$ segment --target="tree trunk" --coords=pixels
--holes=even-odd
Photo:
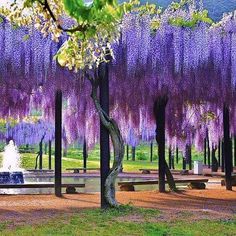
[[[169,169],[165,159],[165,111],[168,100],[168,96],[164,96],[157,98],[157,99],[154,104],[154,114],[156,122],[156,140],[158,145],[159,169],[158,173],[159,175],[159,192],[165,192],[165,175],[167,176],[167,180],[171,190],[175,189],[174,184],[173,177]]]
[[[176,187],[174,179],[172,174],[169,168],[168,167],[166,160],[165,162],[165,171],[167,182],[171,191],[176,191],[177,188]]]
[[[97,78],[93,79],[92,78],[88,78],[91,83],[92,87],[92,91],[91,96],[93,100],[94,104],[99,116],[102,123],[109,133],[111,138],[114,150],[114,159],[112,168],[111,168],[107,177],[105,181],[105,193],[104,191],[105,198],[107,202],[107,207],[118,207],[119,205],[115,197],[115,182],[118,175],[122,167],[122,163],[124,155],[124,142],[117,124],[116,121],[109,117],[107,113],[103,110],[97,96],[97,92],[99,84],[99,80]]]

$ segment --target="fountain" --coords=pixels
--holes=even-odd
[[[20,167],[20,155],[18,152],[17,146],[14,144],[13,140],[10,140],[9,144],[4,148],[3,159],[2,163],[2,167],[0,170],[0,184],[20,184],[24,183],[23,173],[21,168]]]

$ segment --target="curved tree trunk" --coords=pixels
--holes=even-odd
[[[172,174],[170,170],[166,161],[165,162],[165,173],[167,181],[168,184],[171,191],[175,191],[177,190],[175,182]]]
[[[122,163],[124,155],[124,142],[117,124],[116,121],[109,117],[106,113],[102,108],[97,95],[98,86],[98,82],[96,79],[88,78],[91,83],[92,87],[92,91],[91,96],[93,100],[96,109],[99,115],[100,119],[102,123],[107,129],[109,132],[112,142],[114,150],[114,158],[113,165],[106,179],[105,184],[105,196],[106,200],[110,207],[118,207],[119,205],[115,198],[115,182],[118,175],[122,168]]]
[[[165,159],[165,111],[168,100],[168,97],[164,95],[157,98],[154,104],[154,115],[156,122],[156,139],[158,146],[158,153],[159,159],[158,163],[159,169],[159,192],[165,192],[165,177],[166,175],[167,182],[171,191],[177,190],[176,189],[176,187],[174,179],[172,174]]]

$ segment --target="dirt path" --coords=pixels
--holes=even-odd
[[[162,194],[154,191],[138,192],[118,192],[117,195],[118,200],[123,204],[131,204],[135,206],[160,209],[161,213],[159,217],[160,220],[173,220],[179,217],[185,218],[186,217],[192,220],[203,219],[201,218],[214,219],[230,219],[236,216],[236,188],[232,191],[227,191],[223,188],[217,188],[219,189],[196,190],[188,190],[177,193],[170,193]],[[86,194],[66,195],[62,198],[57,198],[52,195],[13,195],[9,196],[5,195],[0,196],[0,221],[10,221],[18,225],[26,222],[32,224],[41,222],[55,216],[61,215],[63,213],[70,214],[85,208],[94,208],[99,207],[99,194]]]

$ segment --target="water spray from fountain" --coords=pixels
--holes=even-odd
[[[22,171],[22,169],[20,167],[21,162],[20,158],[20,154],[19,154],[17,146],[15,145],[13,140],[10,140],[9,144],[4,148],[3,158],[1,171]]]
[[[23,171],[24,170],[20,168],[20,155],[18,151],[17,147],[14,143],[12,139],[6,147],[5,147],[3,155],[2,167],[0,170],[0,184],[20,184],[24,183]]]

